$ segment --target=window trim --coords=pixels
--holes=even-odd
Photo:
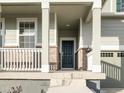
[[[3,25],[2,26],[2,49],[4,47],[5,43],[5,18],[0,18],[0,23],[1,21]]]
[[[20,38],[19,29],[19,23],[22,22],[34,22],[35,24],[35,35],[34,33],[35,37],[35,45],[34,49],[36,46],[37,42],[37,38],[38,26],[38,22],[37,24],[38,20],[37,18],[18,18],[16,19],[17,21],[17,39],[16,43],[17,41],[17,46],[20,47],[19,36]]]

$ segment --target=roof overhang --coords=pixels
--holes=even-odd
[[[73,4],[72,3],[76,4],[77,2],[77,4],[80,3],[80,4],[83,3],[91,3],[95,1],[93,0],[49,0],[49,2],[55,4],[66,3],[70,4],[69,3]],[[42,0],[0,0],[1,5],[2,4],[9,3],[42,3],[44,1]]]
[[[94,6],[92,6],[89,12],[88,12],[86,17],[84,21],[87,23],[92,19],[92,8],[93,10]],[[101,0],[101,8],[102,10],[102,8],[107,0]],[[98,0],[93,0],[96,1]],[[98,6],[99,7],[100,9],[100,6]]]

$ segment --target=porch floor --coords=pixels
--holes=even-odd
[[[24,79],[85,79],[89,80],[87,79],[91,80],[89,79],[96,80],[100,80],[105,79],[105,74],[103,73],[94,72],[86,71],[57,71],[48,73],[38,72],[0,72],[0,79],[21,79],[19,80]]]

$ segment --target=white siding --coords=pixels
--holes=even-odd
[[[105,1],[104,5],[102,9],[102,13],[105,13],[116,12],[116,0],[106,0],[106,3]]]
[[[14,15],[10,14],[6,14],[2,15],[3,19],[4,17],[6,21],[5,23],[6,27],[5,28],[5,46],[17,46],[17,26],[16,28],[17,24],[16,25],[17,21],[16,18],[38,18],[38,26],[37,37],[37,41],[38,45],[42,43],[42,36],[41,38],[42,34],[41,27],[42,26],[41,21],[42,21],[41,16],[43,15],[39,14],[32,14],[30,15],[26,14],[28,15],[22,14],[17,15],[19,14],[12,14]],[[55,38],[54,33],[54,28],[55,30],[54,26],[55,28],[54,23],[54,16],[52,13],[50,16],[50,43],[53,43],[54,41],[54,36]]]
[[[111,10],[111,0],[106,0],[106,1],[103,7],[102,11],[103,13],[106,12],[110,12]]]
[[[12,46],[12,45],[16,46],[17,44],[17,22],[16,18],[38,18],[38,28],[37,35],[38,35],[37,39],[37,43],[41,43],[41,15],[40,14],[38,15],[32,15],[34,14],[31,15],[19,14],[20,15],[16,14],[11,15],[13,14],[5,14],[1,16],[4,18],[5,18],[5,25],[6,23],[5,32],[6,32],[5,35],[5,47],[6,45],[9,46],[7,45]]]
[[[83,23],[82,26],[82,31],[83,29],[82,33],[83,43],[82,47],[85,48],[89,46],[91,46],[92,42],[92,24],[91,23],[87,24]]]

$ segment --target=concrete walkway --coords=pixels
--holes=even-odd
[[[93,93],[90,89],[86,87],[86,80],[78,79],[74,79],[70,81],[70,83],[62,85],[63,86],[50,87],[47,92],[48,93]],[[53,85],[53,84],[52,83],[52,85]]]

